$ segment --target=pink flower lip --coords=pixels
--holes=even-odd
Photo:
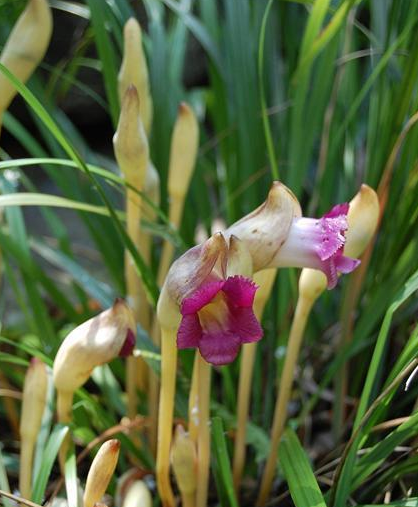
[[[210,281],[203,284],[189,296],[182,301],[181,308],[182,319],[177,336],[177,345],[179,349],[190,348],[198,348],[203,358],[208,362],[216,366],[228,364],[235,359],[242,344],[259,341],[263,335],[262,329],[254,314],[252,307],[257,286],[249,279],[239,275],[229,277],[225,280]]]
[[[335,206],[320,219],[304,218],[295,218],[289,232],[287,239],[278,253],[277,260],[279,266],[307,267],[323,271],[328,280],[328,289],[336,287],[339,273],[348,273],[352,271],[359,265],[360,261],[343,255],[345,240],[345,234],[348,228],[347,215],[349,207],[349,203],[344,203]]]
[[[136,341],[135,337],[135,333],[130,329],[128,329],[127,332],[125,340],[121,349],[119,352],[119,357],[127,357],[131,355],[135,345]]]

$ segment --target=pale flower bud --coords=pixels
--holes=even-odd
[[[178,487],[182,494],[192,494],[196,489],[197,469],[196,462],[197,464],[196,448],[194,443],[190,438],[188,434],[180,424],[176,428],[173,443],[171,449],[171,462]]]
[[[37,438],[41,424],[43,413],[45,408],[48,382],[47,366],[39,359],[34,357],[31,361],[25,377],[23,392],[22,405],[20,424],[20,434],[21,438],[27,438],[33,440]]]
[[[192,108],[187,104],[183,102],[178,109],[178,115],[174,127],[171,143],[168,184],[168,191],[170,196],[174,196],[183,200],[187,192],[193,172],[195,166],[199,141],[199,130],[197,120]]]
[[[138,91],[140,107],[140,115],[147,135],[149,135],[152,119],[152,101],[149,89],[149,81],[147,65],[144,53],[142,47],[142,37],[140,25],[134,18],[130,18],[126,23],[124,29],[124,50],[122,63],[118,77],[119,89],[119,95],[121,103],[126,91],[130,85],[134,85]]]
[[[346,236],[346,243],[344,249],[345,254],[351,257],[358,257],[362,255],[373,236],[376,230],[380,211],[379,203],[377,194],[369,185],[362,184],[360,190],[350,202],[349,212],[347,216],[348,224],[348,228]]]
[[[29,78],[45,55],[46,50],[50,41],[52,30],[52,19],[51,10],[47,0],[29,0],[25,9],[20,16],[12,30],[4,47],[0,57],[0,62],[5,66],[21,81],[25,83]],[[7,109],[17,92],[15,88],[4,75],[0,72],[0,114]]]
[[[48,384],[48,375],[46,366],[39,358],[32,358],[28,369],[26,373],[23,390],[22,406],[20,424],[20,441],[21,439],[19,470],[19,486],[20,494],[25,498],[31,498],[31,483],[33,464],[33,457],[34,447],[41,427],[42,419],[46,403]]]
[[[134,85],[130,85],[125,92],[123,99],[117,130],[113,138],[115,156],[121,171],[129,183],[139,190],[143,189],[146,178],[146,174],[149,161],[149,154],[148,143],[139,114],[139,102],[137,90]]]
[[[122,507],[152,507],[152,499],[151,494],[149,490],[144,481],[136,480],[128,488],[123,501]]]
[[[73,392],[84,384],[88,379],[92,371],[95,367],[108,362],[118,356],[124,357],[130,355],[135,344],[136,328],[135,320],[131,310],[123,299],[117,299],[112,307],[75,328],[63,341],[58,351],[54,362],[53,371],[54,384],[57,390],[65,392]]]
[[[87,477],[83,501],[84,507],[93,507],[96,503],[100,501],[105,493],[116,467],[120,449],[120,441],[113,439],[106,442],[101,446],[92,463],[89,471]]]

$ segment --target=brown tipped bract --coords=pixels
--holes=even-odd
[[[84,507],[92,507],[101,500],[108,486],[116,467],[118,459],[120,447],[120,441],[113,439],[106,442],[101,446],[92,463],[88,473],[83,500]]]

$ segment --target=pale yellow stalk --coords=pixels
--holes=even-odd
[[[285,359],[282,375],[280,381],[278,396],[275,407],[273,422],[270,437],[270,452],[264,470],[261,486],[256,505],[259,507],[265,505],[268,498],[276,470],[278,448],[287,418],[287,407],[291,392],[291,388],[296,365],[306,323],[308,317],[313,304],[315,300],[303,298],[299,296],[290,332]]]
[[[21,496],[30,500],[32,492],[31,478],[32,474],[33,454],[38,434],[41,426],[43,413],[45,408],[48,382],[46,366],[40,359],[33,358],[27,371],[24,383],[20,424],[20,438],[21,444],[20,457],[19,488]]]
[[[196,448],[195,444],[191,439],[189,434],[185,432],[184,428],[180,424],[176,428],[174,439],[171,451],[171,459],[173,470],[179,490],[181,494],[181,501],[182,507],[195,507],[195,498],[197,474],[196,465]]]
[[[210,462],[210,430],[209,425],[210,419],[210,403],[211,381],[211,365],[205,361],[197,350],[198,360],[197,358],[198,377],[197,381],[198,387],[198,414],[199,422],[197,440],[198,455],[197,456],[197,477],[196,500],[196,507],[207,507],[208,486],[209,482]]]
[[[194,363],[192,373],[192,377],[189,395],[188,406],[188,430],[191,441],[197,446],[197,439],[199,423],[198,406],[198,354],[195,354]]]
[[[158,489],[163,507],[175,507],[175,501],[173,492],[171,487],[169,471],[170,467],[170,451],[172,439],[172,432],[175,390],[177,359],[176,334],[177,329],[162,327],[161,332],[161,383],[159,407],[157,452],[156,471]]]
[[[25,84],[43,58],[51,38],[52,28],[52,14],[47,0],[29,0],[24,11],[21,14],[11,32],[0,56],[0,62],[10,70],[18,79]],[[1,127],[1,117],[3,113],[9,106],[17,92],[14,86],[3,73],[0,73],[0,129]]]
[[[149,153],[148,144],[139,113],[139,97],[135,86],[130,85],[127,89],[123,98],[118,127],[113,140],[115,155],[120,169],[126,180],[136,191],[128,189],[126,196],[127,233],[138,250],[140,250],[140,227],[142,211],[142,199],[141,194],[145,185],[147,169],[149,164]],[[145,328],[149,328],[149,313],[148,306],[145,300],[142,282],[130,254],[126,251],[125,262],[125,275],[128,298],[132,306],[136,320]],[[145,389],[146,381],[146,364],[142,358],[129,357],[127,361],[127,376],[126,381],[128,397],[128,414],[131,418],[135,417],[137,408],[137,390],[138,376],[142,381],[140,388]]]
[[[184,204],[195,165],[199,140],[199,133],[197,120],[193,111],[186,103],[181,103],[178,110],[178,114],[172,136],[170,154],[168,180],[169,210],[169,221],[176,230],[180,228]],[[158,412],[158,378],[151,373],[149,395],[150,419],[150,439],[152,448],[155,448],[155,430],[157,426]],[[171,241],[164,241],[162,250],[157,278],[157,283],[162,286],[173,258],[174,246]],[[158,346],[160,343],[159,326],[154,322],[152,333],[153,342]]]
[[[103,443],[94,459],[88,472],[83,500],[84,507],[92,507],[101,500],[104,495],[115,470],[117,464],[120,448],[120,441],[113,439]]]
[[[245,462],[246,450],[246,432],[249,410],[254,363],[257,347],[257,343],[250,343],[243,345],[240,369],[238,391],[237,416],[237,426],[235,438],[233,465],[233,476],[234,488],[238,494]],[[261,321],[265,306],[270,296],[276,276],[277,269],[268,269],[256,273],[253,278],[255,283],[259,287],[256,293],[254,303],[254,312],[258,320]]]

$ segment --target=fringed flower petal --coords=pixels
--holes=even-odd
[[[214,298],[223,287],[225,283],[224,279],[218,281],[210,282],[203,284],[189,296],[182,301],[181,308],[181,315],[187,315],[195,313],[202,309],[205,306]]]
[[[244,307],[252,307],[256,291],[258,287],[253,281],[249,279],[239,275],[235,275],[227,278],[223,287],[222,290],[226,295],[229,302],[235,306]]]

